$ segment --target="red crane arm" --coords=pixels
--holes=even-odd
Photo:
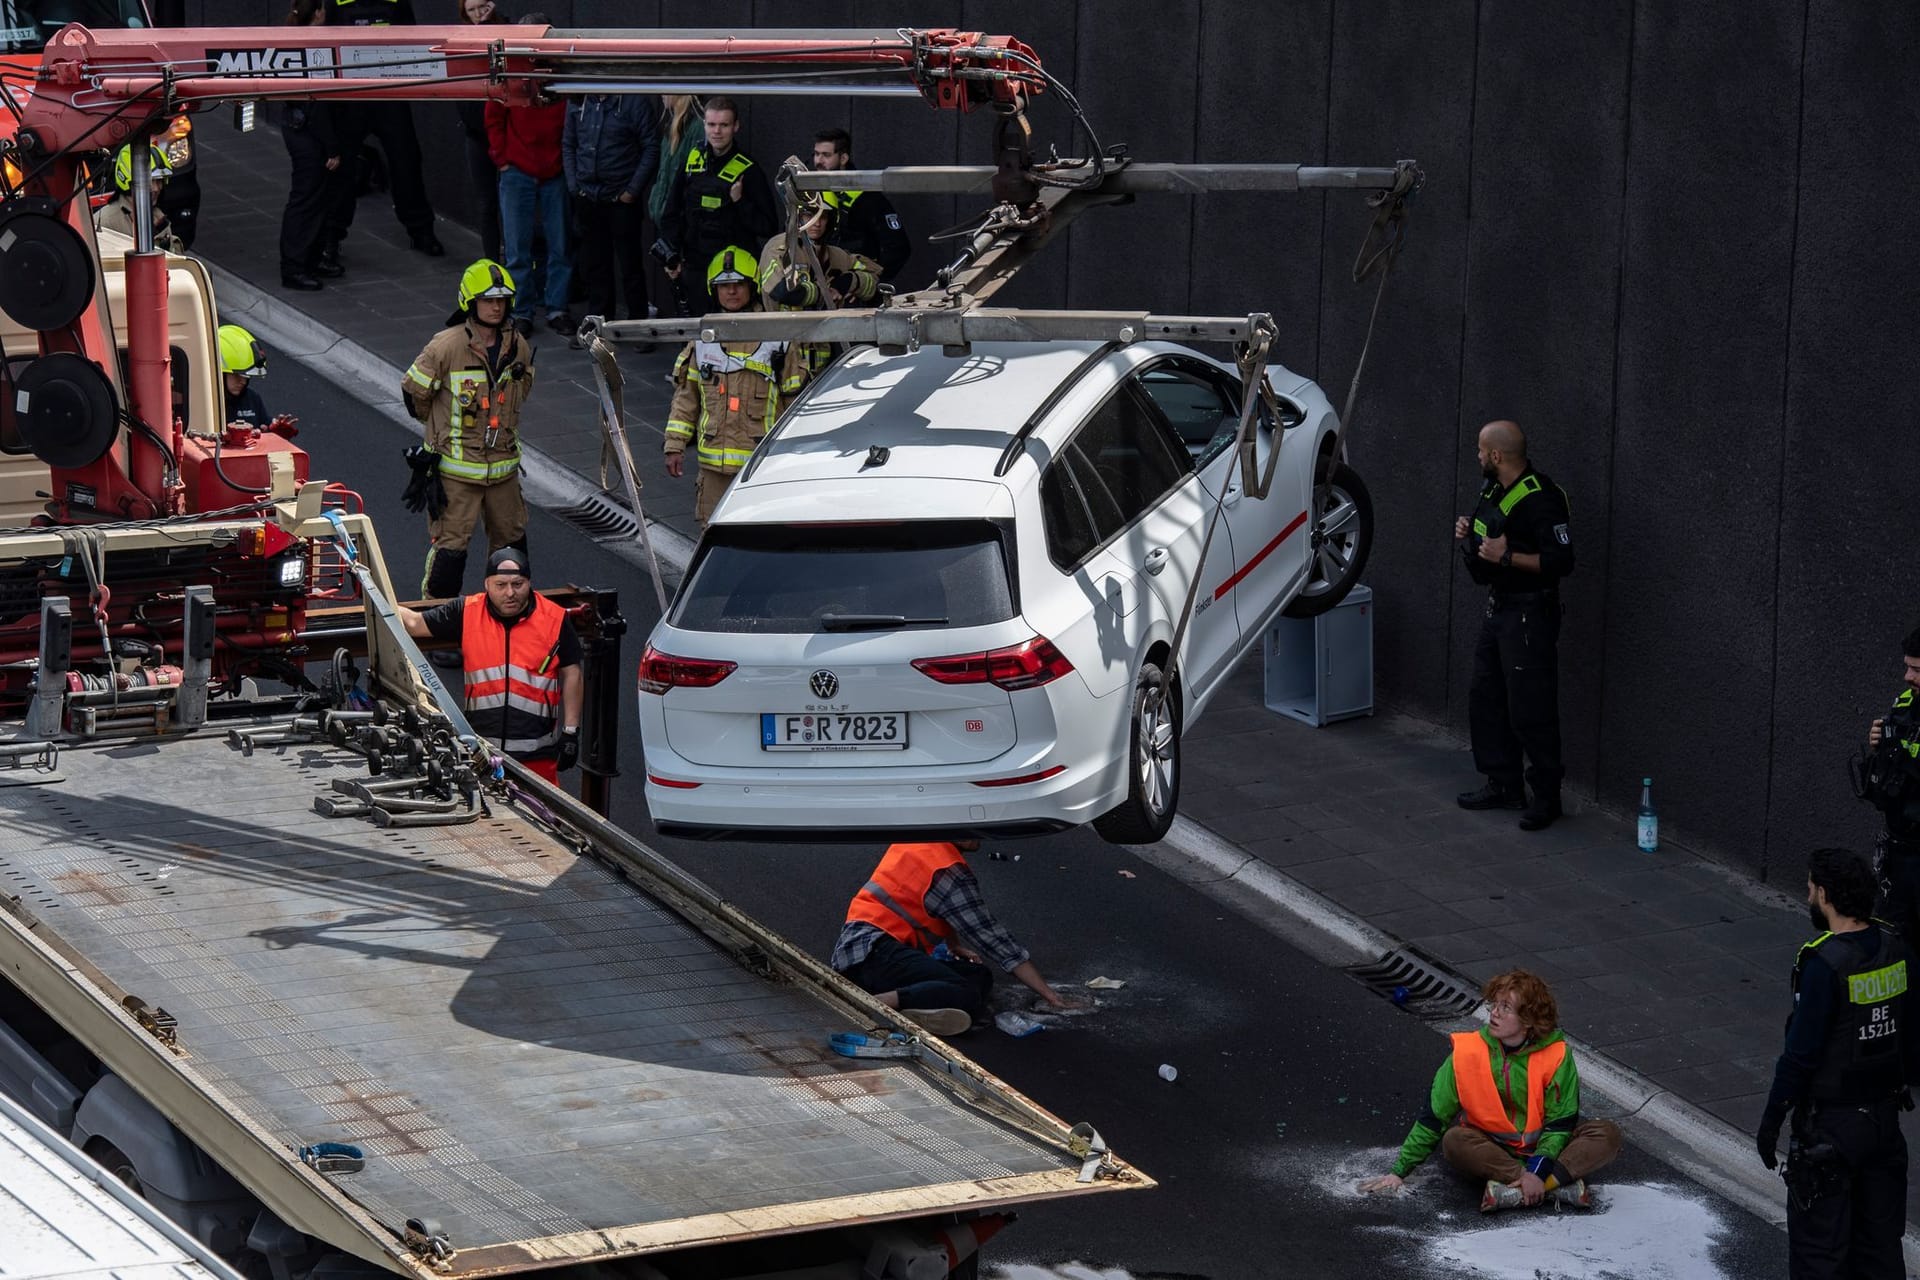
[[[965,109],[990,103],[1013,108],[1045,86],[1034,52],[1013,38],[950,30],[717,32],[568,31],[541,26],[240,27],[94,31],[75,24],[57,33],[45,47],[40,76],[20,120],[45,153],[73,145],[117,146],[143,125],[142,113],[127,108],[145,102],[162,111],[218,100],[296,98],[530,101],[536,92],[721,92],[737,94],[920,95],[937,107]]]

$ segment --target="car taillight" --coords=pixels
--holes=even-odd
[[[736,669],[737,664],[732,661],[685,658],[662,653],[649,645],[639,663],[638,684],[642,692],[662,695],[672,688],[708,688],[717,684]]]
[[[1018,645],[984,652],[912,660],[912,665],[931,678],[945,684],[991,683],[1010,692],[1042,686],[1072,671],[1071,662],[1045,637],[1036,636]]]

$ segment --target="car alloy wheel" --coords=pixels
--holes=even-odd
[[[1338,464],[1313,491],[1313,519],[1310,526],[1310,561],[1306,579],[1285,612],[1291,617],[1311,617],[1327,611],[1344,599],[1363,573],[1373,539],[1373,509],[1369,492],[1357,473],[1345,464]]]
[[[1114,809],[1095,819],[1096,830],[1108,842],[1120,844],[1150,844],[1162,840],[1176,815],[1180,785],[1180,711],[1178,686],[1164,688],[1161,667],[1149,662],[1142,667],[1133,692],[1129,729],[1128,794]]]

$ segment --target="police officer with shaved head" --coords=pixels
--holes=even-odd
[[[1562,765],[1557,697],[1557,638],[1562,616],[1558,585],[1575,567],[1568,500],[1563,490],[1529,461],[1526,436],[1514,421],[1498,420],[1486,424],[1478,434],[1477,455],[1484,481],[1473,515],[1457,517],[1454,530],[1471,580],[1489,588],[1469,692],[1470,733],[1475,765],[1487,778],[1486,786],[1457,797],[1462,808],[1524,810],[1518,824],[1524,830],[1542,830],[1561,816]]]
[[[1876,886],[1867,863],[1849,850],[1825,847],[1809,856],[1807,887],[1808,910],[1818,936],[1801,947],[1792,976],[1792,1009],[1769,1097],[1755,1138],[1759,1156],[1769,1170],[1777,1165],[1780,1131],[1792,1112],[1791,1140],[1784,1177],[1788,1187],[1789,1274],[1795,1280],[1898,1280],[1905,1275],[1902,1246],[1906,1214],[1907,1154],[1899,1113],[1912,1107],[1910,1087],[1920,1074],[1920,1046],[1911,1027],[1910,954],[1898,935],[1871,919]]]

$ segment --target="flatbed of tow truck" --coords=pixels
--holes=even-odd
[[[1151,1183],[1129,1170],[1083,1182],[1067,1127],[934,1040],[912,1059],[846,1059],[829,1051],[830,1036],[874,1025],[861,996],[638,844],[548,791],[550,827],[529,806],[499,802],[470,825],[393,829],[315,812],[332,779],[367,776],[363,759],[325,743],[235,750],[221,724],[188,735],[63,747],[51,771],[14,770],[0,796],[0,956],[9,977],[291,1225],[389,1269],[444,1276],[491,1274],[894,1218],[983,1210],[1058,1195]],[[360,1147],[364,1169],[324,1175],[298,1160],[297,1149],[325,1141]],[[405,1247],[409,1222],[437,1225],[451,1258]]]

